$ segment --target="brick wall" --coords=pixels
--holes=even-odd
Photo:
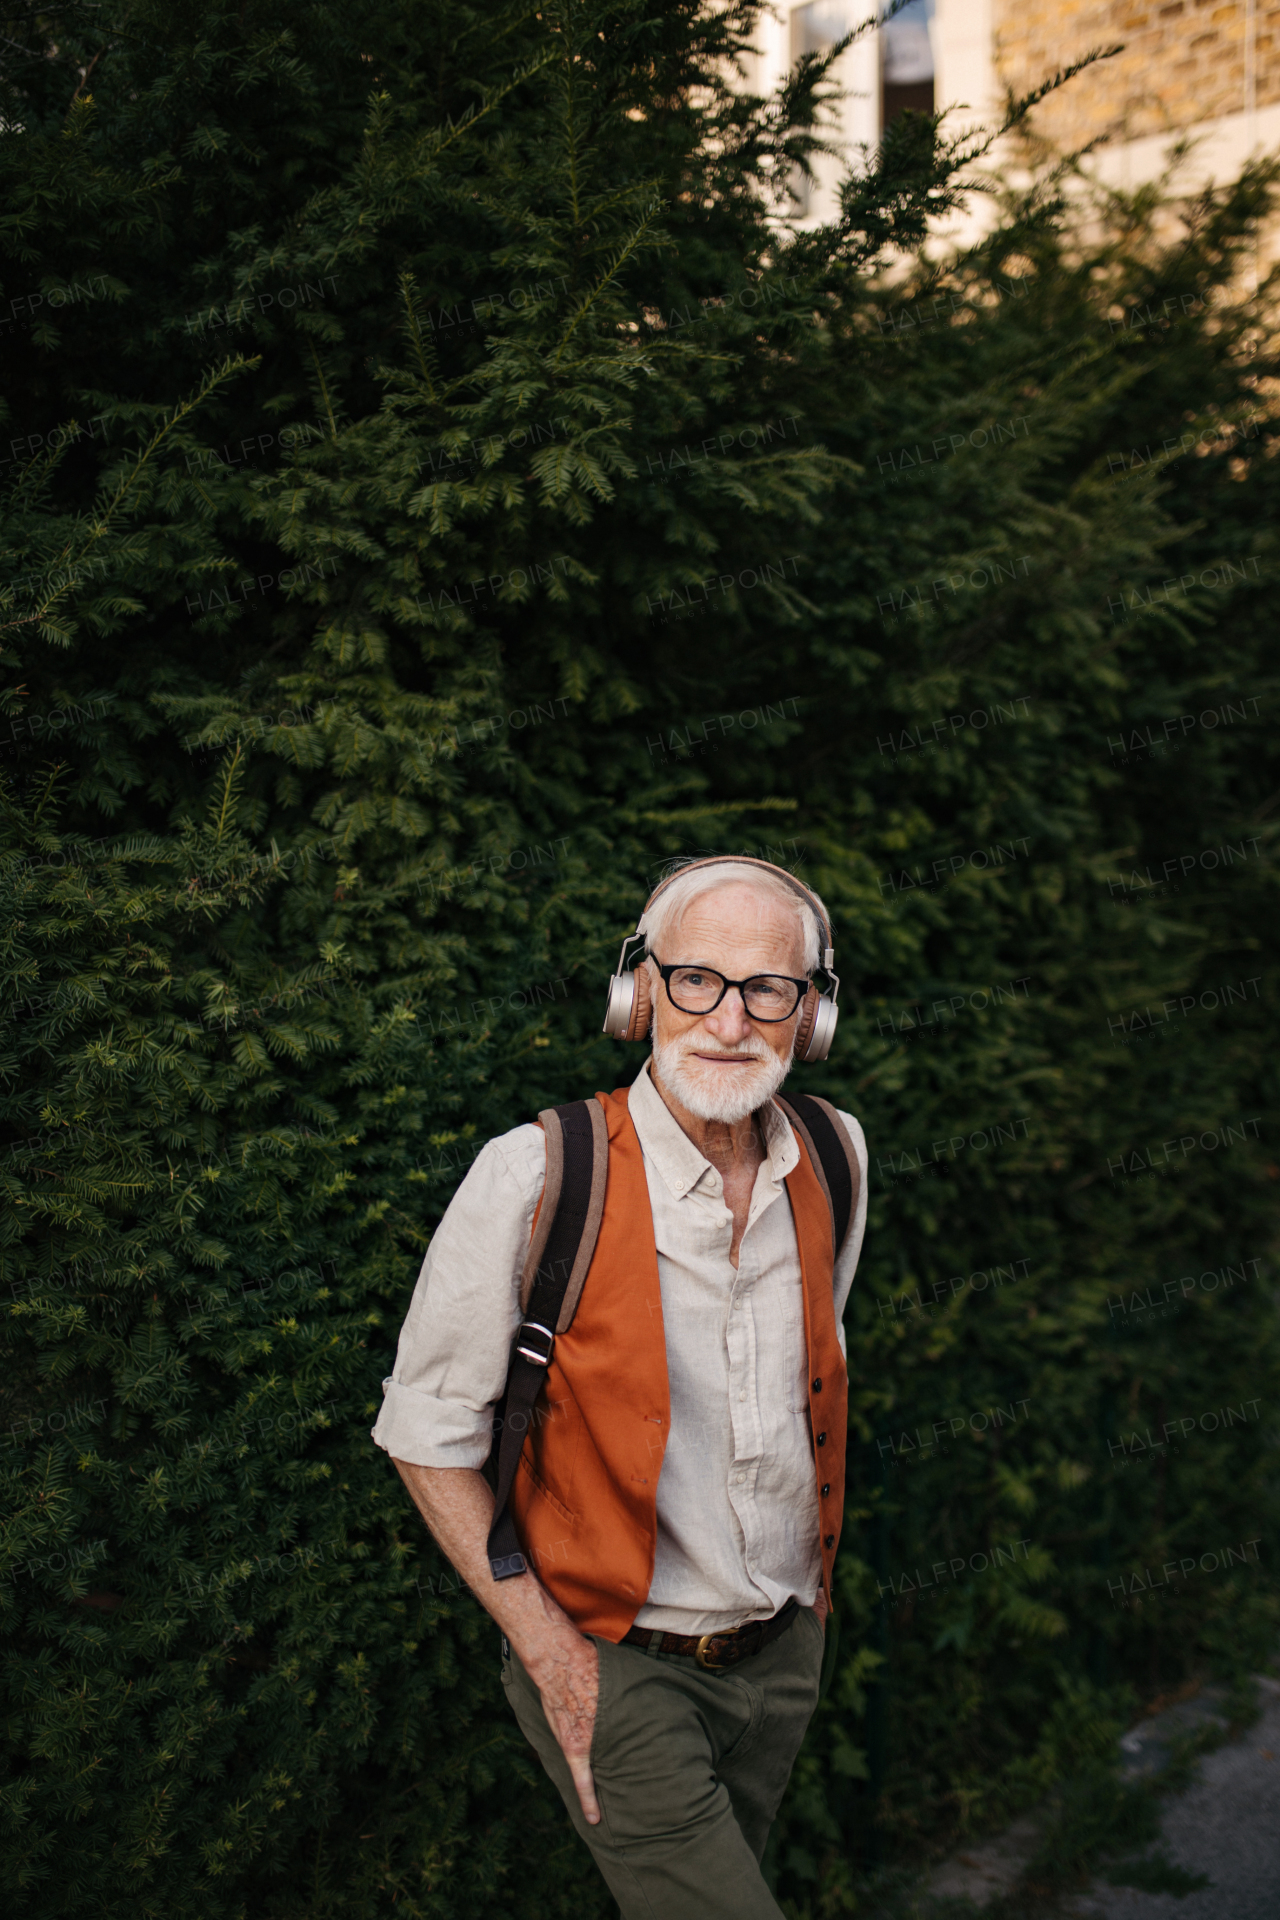
[[[1074,147],[1102,136],[1114,139],[1157,134],[1244,110],[1246,0],[1057,0],[993,0],[996,69],[1000,82],[1021,94],[1091,49],[1123,42],[1126,50],[1080,75],[1038,109],[1037,126],[1056,145]],[[1280,100],[1280,0],[1255,0],[1255,103],[1259,108]]]

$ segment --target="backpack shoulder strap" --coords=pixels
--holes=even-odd
[[[833,1254],[838,1258],[857,1213],[861,1179],[861,1171],[854,1145],[831,1103],[818,1097],[800,1093],[774,1096],[776,1104],[782,1109],[803,1142],[832,1212]]]
[[[528,1571],[509,1509],[509,1498],[532,1413],[546,1377],[556,1338],[571,1325],[598,1239],[603,1212],[608,1168],[608,1130],[601,1102],[592,1098],[541,1111],[537,1119],[546,1134],[546,1177],[521,1278],[520,1302],[523,1318],[515,1336],[505,1392],[494,1416],[495,1503],[487,1550],[495,1581]]]
[[[521,1278],[520,1299],[522,1313],[562,1334],[571,1325],[600,1231],[607,1178],[608,1138],[606,1116],[598,1100],[590,1099],[544,1110],[537,1117],[546,1137],[546,1177]],[[542,1312],[535,1312],[535,1295]]]

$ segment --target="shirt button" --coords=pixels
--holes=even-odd
[[[674,1183],[674,1187],[677,1192],[683,1192],[686,1184],[683,1180],[676,1180]]]
[[[739,1401],[744,1402],[747,1396],[744,1391],[739,1394]]]

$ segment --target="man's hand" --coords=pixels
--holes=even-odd
[[[601,1820],[589,1762],[599,1691],[599,1658],[595,1644],[578,1629],[532,1571],[500,1582],[493,1581],[485,1546],[493,1510],[493,1495],[479,1471],[467,1469],[432,1469],[397,1460],[395,1464],[430,1530],[473,1592],[501,1628],[539,1692],[548,1723],[567,1760],[585,1817],[591,1825]]]
[[[525,1659],[526,1670],[537,1686],[546,1718],[569,1766],[585,1818],[590,1825],[599,1823],[600,1813],[589,1761],[599,1693],[599,1656],[595,1644],[570,1625],[567,1630],[541,1646],[536,1657]]]

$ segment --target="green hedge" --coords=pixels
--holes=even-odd
[[[7,68],[0,261],[7,325],[3,775],[5,1436],[3,1820],[18,1913],[243,1916],[498,1913],[605,1913],[606,1899],[500,1703],[491,1625],[441,1562],[368,1434],[423,1246],[478,1145],[548,1104],[627,1079],[639,1063],[599,1036],[603,983],[647,885],[673,856],[745,848],[803,871],[836,915],[844,1017],[831,1062],[798,1077],[862,1115],[873,1164],[868,1244],[848,1317],[854,1406],[837,1677],[800,1762],[768,1866],[794,1915],[855,1911],[867,1868],[928,1853],[1027,1804],[1106,1746],[1131,1703],[1209,1663],[1239,1673],[1275,1644],[1274,883],[1276,482],[1269,454],[1270,290],[1242,291],[1273,188],[1269,167],[1183,208],[1112,198],[1079,219],[1049,181],[1003,201],[989,239],[942,267],[922,247],[974,158],[910,115],[823,231],[781,229],[770,190],[811,150],[820,67],[774,104],[726,88],[723,63],[752,10],[271,5],[140,8],[113,37],[74,7]]]

